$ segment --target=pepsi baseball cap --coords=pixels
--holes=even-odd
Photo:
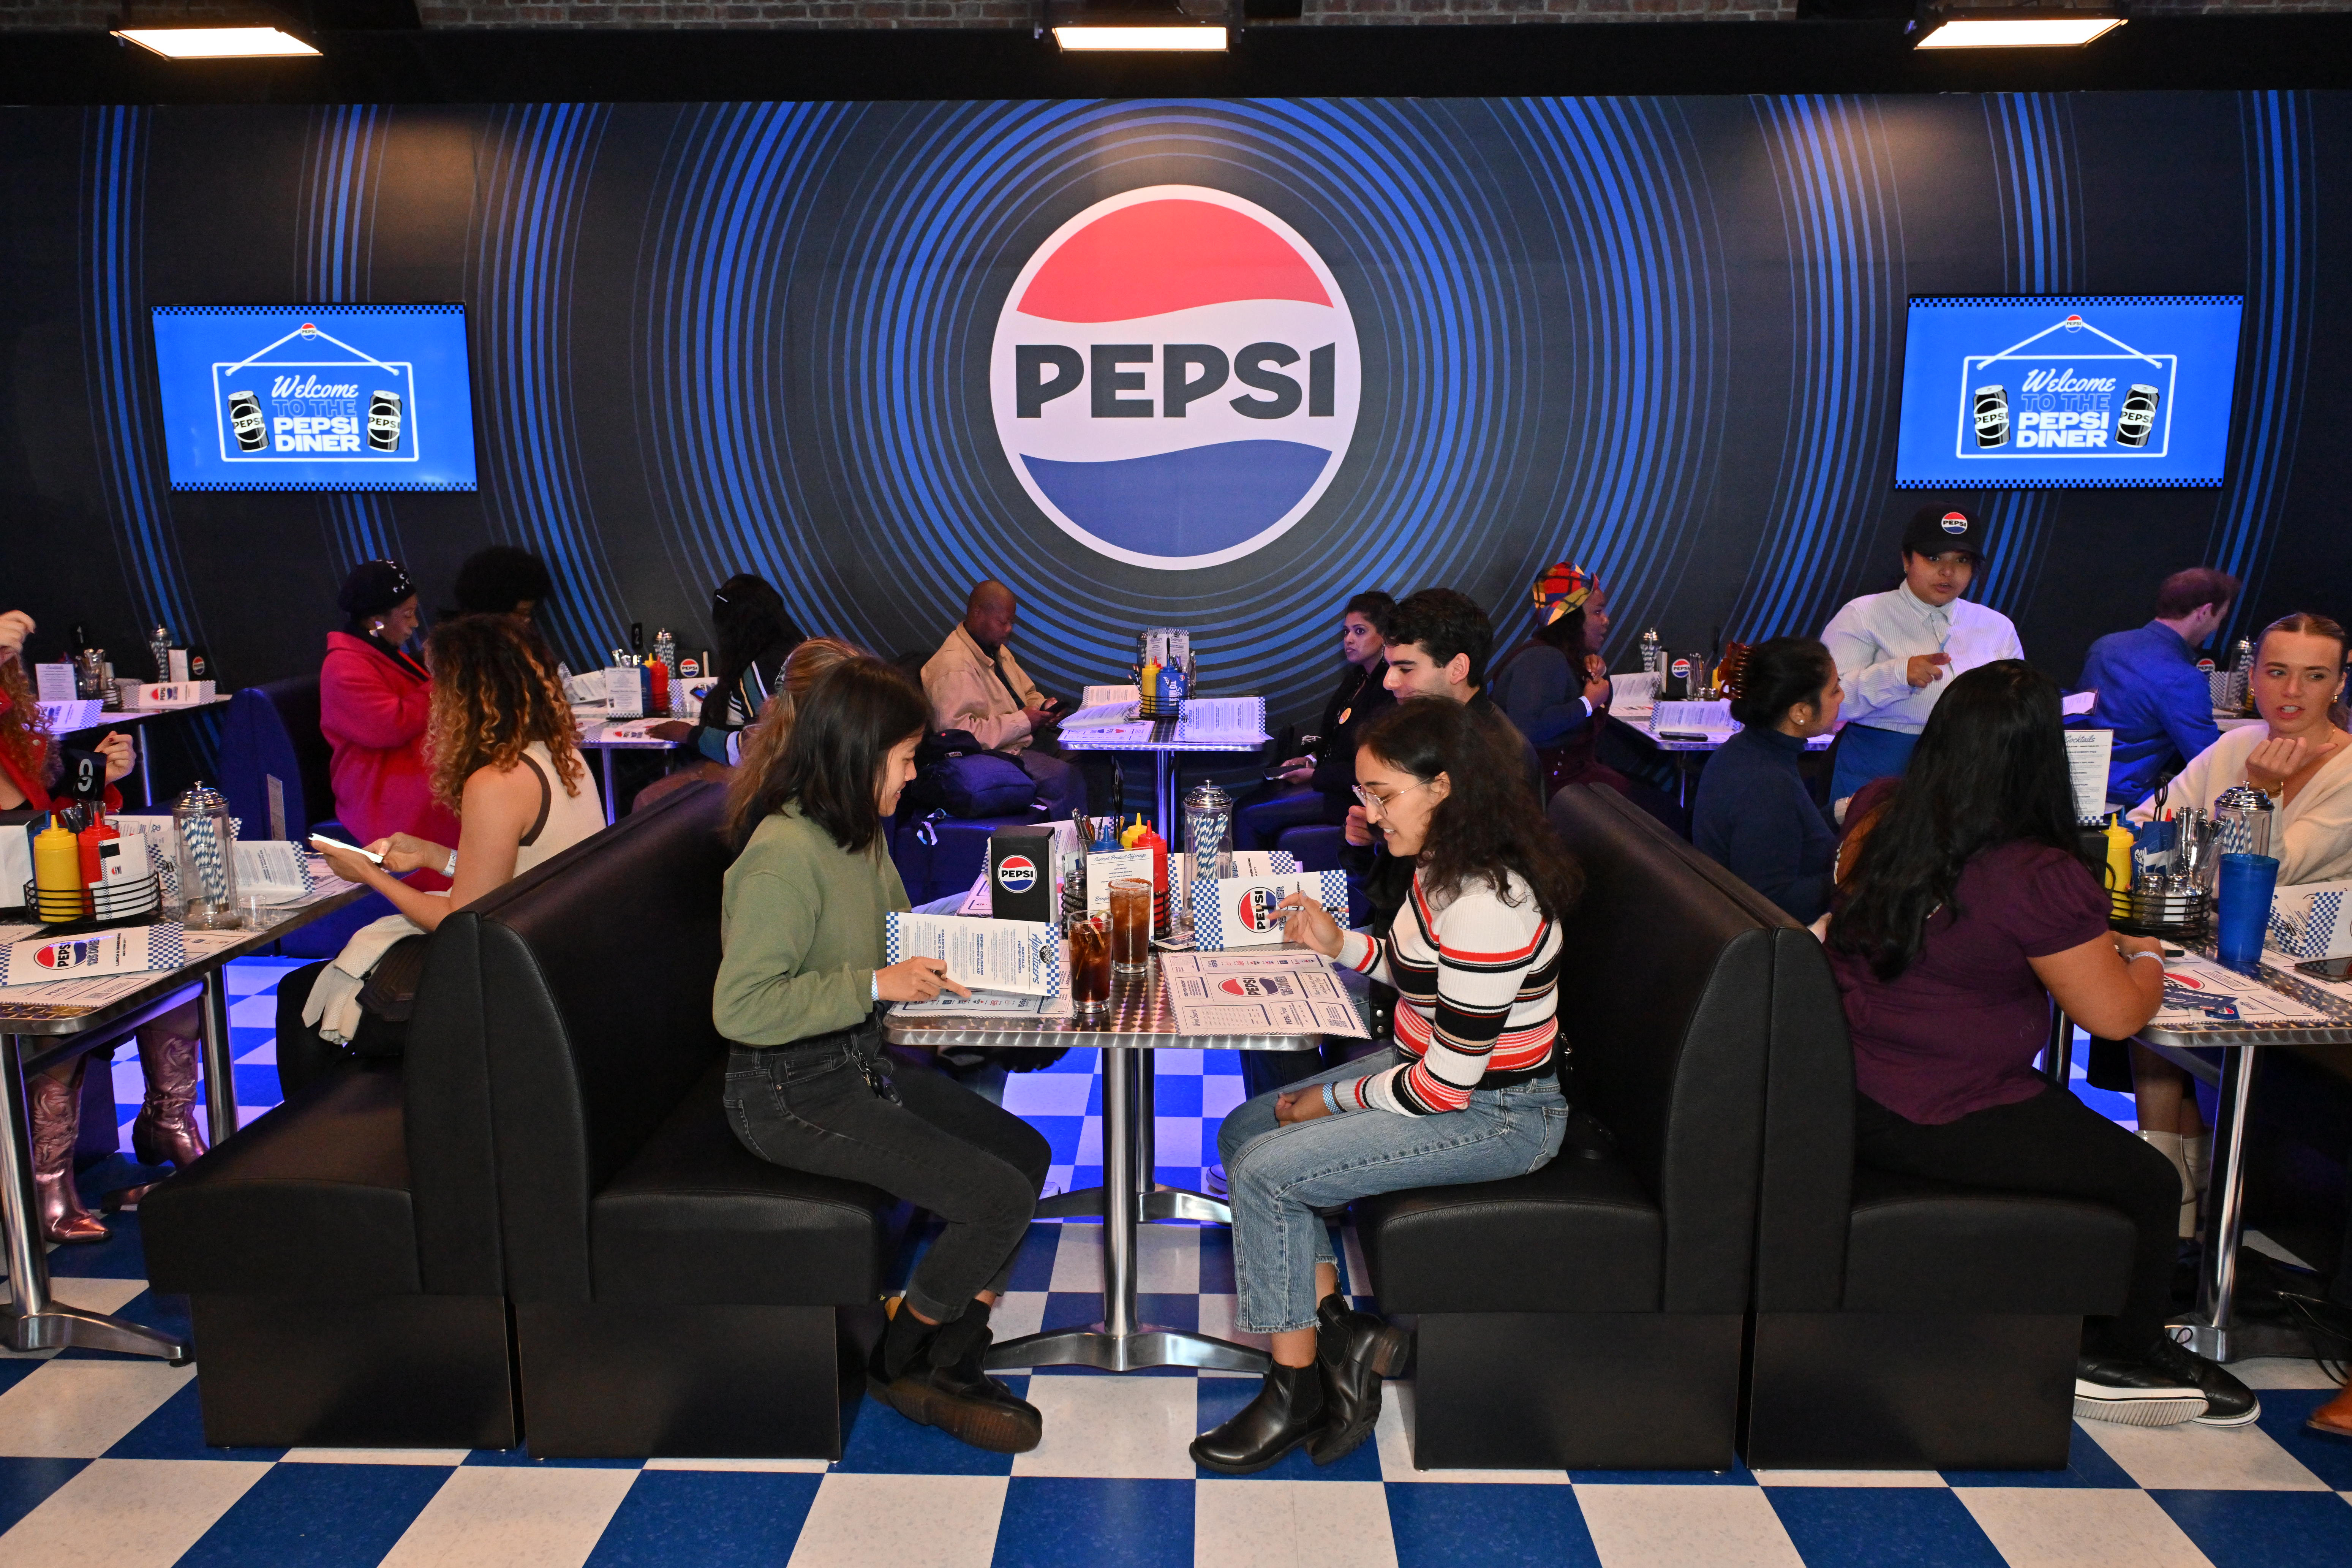
[[[1903,536],[1902,547],[1905,552],[1930,556],[1955,550],[1965,551],[1980,560],[1985,553],[1987,525],[1983,519],[1954,506],[1937,503],[1922,507],[1911,519]]]

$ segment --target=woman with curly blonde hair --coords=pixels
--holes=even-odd
[[[481,614],[453,618],[435,627],[426,649],[434,685],[425,748],[435,798],[457,814],[461,831],[455,848],[396,832],[366,847],[383,858],[381,866],[342,848],[320,847],[335,874],[384,894],[399,912],[361,929],[331,963],[289,975],[279,986],[279,1068],[289,1093],[338,1058],[398,1055],[398,1043],[381,1019],[359,1006],[360,988],[390,948],[404,938],[431,933],[446,916],[599,831],[604,825],[601,796],[579,752],[573,722],[561,689],[514,616]],[[418,891],[399,877],[423,869],[452,879],[446,894]]]

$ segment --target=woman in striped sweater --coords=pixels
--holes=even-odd
[[[1393,1047],[1249,1101],[1225,1119],[1219,1136],[1232,1204],[1240,1326],[1271,1336],[1274,1365],[1251,1405],[1191,1446],[1198,1464],[1232,1474],[1262,1470],[1304,1442],[1318,1465],[1339,1459],[1369,1436],[1380,1409],[1380,1379],[1402,1368],[1406,1333],[1344,1303],[1323,1211],[1374,1193],[1503,1179],[1539,1168],[1558,1152],[1569,1114],[1555,1072],[1557,987],[1563,944],[1558,922],[1577,898],[1582,879],[1526,790],[1516,735],[1507,749],[1489,720],[1444,698],[1408,699],[1366,729],[1356,754],[1357,795],[1392,856],[1416,866],[1410,897],[1384,935],[1343,931],[1316,903],[1296,895],[1283,905],[1287,936],[1397,988]]]

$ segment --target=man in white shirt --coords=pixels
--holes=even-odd
[[[936,730],[964,730],[988,748],[1015,754],[1037,785],[1037,795],[1050,819],[1062,819],[1086,812],[1087,791],[1084,778],[1068,762],[1042,751],[1034,742],[1050,734],[1058,719],[1057,703],[1036,687],[1004,644],[1015,626],[1017,602],[1010,588],[991,579],[972,589],[965,616],[922,669],[921,679]]]
[[[1871,779],[1901,773],[1935,704],[1954,675],[1997,660],[2024,657],[2013,623],[1997,612],[1961,598],[1982,556],[1987,527],[1981,520],[1950,505],[1930,504],[1914,514],[1902,538],[1903,582],[1895,589],[1850,600],[1821,634],[1835,662],[1845,690],[1844,714],[1830,797],[1840,806]]]

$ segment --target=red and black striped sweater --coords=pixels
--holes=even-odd
[[[1394,1041],[1412,1060],[1373,1075],[1336,1084],[1333,1096],[1343,1110],[1376,1110],[1417,1116],[1462,1110],[1475,1089],[1507,1087],[1549,1072],[1557,1042],[1557,994],[1563,943],[1557,923],[1543,915],[1528,884],[1513,875],[1500,897],[1482,879],[1473,881],[1448,901],[1433,906],[1416,873],[1409,897],[1385,937],[1346,932],[1339,960],[1397,989]]]

